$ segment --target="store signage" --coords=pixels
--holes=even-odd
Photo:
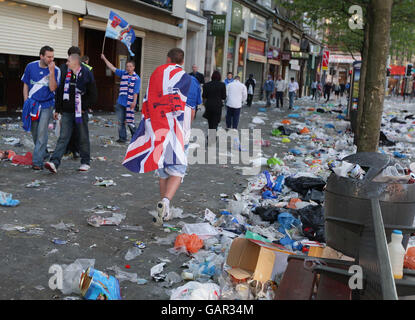
[[[281,60],[283,61],[287,61],[291,60],[291,53],[283,52],[281,55]]]
[[[290,67],[291,70],[294,70],[299,71],[300,70],[300,66],[296,64],[291,64]]]
[[[280,61],[279,60],[269,59],[268,58],[268,62],[269,64],[280,65]]]
[[[248,53],[248,60],[256,62],[265,63],[267,62],[267,58],[265,56],[252,53]]]
[[[279,57],[279,50],[276,48],[270,47],[267,53],[267,58],[272,59],[278,59]]]
[[[226,15],[213,15],[212,28],[212,35],[215,36],[223,36],[225,35],[226,27]]]
[[[291,58],[294,59],[308,59],[309,55],[308,53],[302,52],[292,52],[291,54]]]
[[[234,1],[232,1],[232,10],[231,23],[231,27],[230,31],[234,33],[239,34],[241,33],[243,24],[242,13],[242,5]]]
[[[252,53],[257,54],[263,56],[265,55],[265,42],[252,38],[248,38],[248,47],[247,49],[248,53]]]
[[[292,39],[290,45],[290,50],[293,51],[300,51],[300,45],[299,41],[298,41],[294,39]]]
[[[324,50],[323,54],[322,69],[323,71],[327,71],[328,69],[329,64],[330,52],[328,50]]]
[[[255,31],[263,33],[267,32],[266,31],[266,22],[265,18],[259,16],[255,16],[252,21],[252,30]]]

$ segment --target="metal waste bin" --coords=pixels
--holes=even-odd
[[[325,193],[325,225],[326,241],[329,246],[353,258],[357,258],[360,250],[362,234],[366,224],[371,220],[371,199],[379,199],[387,241],[390,242],[390,236],[393,229],[402,230],[404,236],[403,244],[406,249],[410,234],[415,232],[414,224],[415,210],[415,184],[385,183],[373,182],[372,179],[388,166],[394,164],[394,160],[389,156],[379,153],[365,152],[351,155],[343,159],[348,162],[358,164],[367,172],[363,180],[357,180],[338,176],[332,172],[327,182]]]

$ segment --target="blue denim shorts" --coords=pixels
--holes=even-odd
[[[166,179],[170,177],[168,176],[175,176],[179,177],[184,178],[187,169],[187,165],[167,165],[163,168],[157,169],[155,173],[157,177],[161,178],[162,179]],[[187,158],[188,152],[188,145],[186,145],[185,148],[185,154]]]

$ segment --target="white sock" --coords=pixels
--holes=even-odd
[[[168,198],[163,198],[162,201],[166,203],[169,208],[170,200]]]

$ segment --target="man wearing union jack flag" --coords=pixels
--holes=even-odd
[[[157,211],[158,215],[157,224],[162,224],[163,220],[167,221],[172,218],[170,210],[170,203],[178,189],[185,175],[187,167],[187,151],[190,138],[191,123],[194,117],[196,105],[200,102],[200,85],[181,68],[184,62],[184,51],[175,47],[168,52],[166,64],[159,66],[151,75],[143,102],[142,119],[128,147],[123,165],[131,171],[141,173],[156,171],[159,181],[161,201],[157,202]]]

